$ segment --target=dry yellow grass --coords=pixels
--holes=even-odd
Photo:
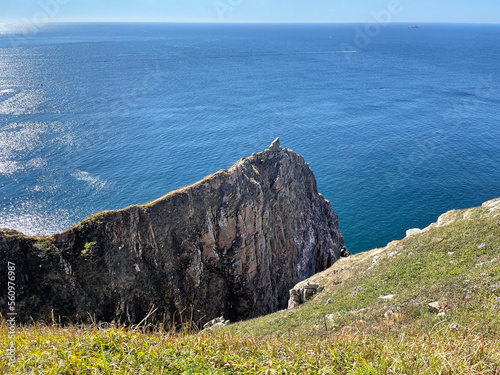
[[[377,249],[342,260],[311,279],[321,284],[325,289],[304,305],[213,331],[196,332],[188,328],[166,331],[161,326],[117,327],[95,323],[90,325],[62,327],[55,323],[18,326],[13,339],[9,338],[9,327],[4,319],[0,319],[0,373],[28,374],[358,374],[500,374],[500,199],[474,209],[450,212],[442,216],[440,223],[417,235],[389,244],[385,249]],[[428,302],[441,301],[451,307],[443,317],[429,312]],[[8,365],[8,349],[13,341],[16,352],[14,367]],[[378,298],[392,294],[392,299]]]

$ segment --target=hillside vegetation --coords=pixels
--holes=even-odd
[[[311,300],[300,306],[218,329],[193,332],[189,324],[167,332],[161,327],[151,327],[146,322],[134,327],[114,327],[97,323],[83,326],[60,327],[56,321],[17,327],[15,338],[17,356],[14,369],[7,365],[8,327],[4,319],[1,325],[1,350],[0,373],[33,374],[156,374],[165,373],[210,374],[260,373],[275,374],[500,374],[500,198],[473,209],[450,211],[421,233],[389,244],[384,248],[358,254],[342,259],[325,271],[304,282],[317,283],[324,287]],[[431,311],[429,303],[438,302],[438,310]]]

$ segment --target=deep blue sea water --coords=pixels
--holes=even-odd
[[[266,148],[279,135],[282,144],[305,156],[316,175],[320,192],[331,202],[339,217],[349,250],[356,252],[384,245],[391,240],[404,237],[406,229],[426,226],[446,210],[473,206],[500,195],[500,25],[460,25],[422,24],[420,29],[409,29],[404,23],[381,27],[380,34],[362,39],[357,34],[365,25],[345,24],[287,25],[251,24],[50,24],[39,28],[37,33],[25,35],[19,27],[0,25],[0,227],[13,228],[29,234],[45,234],[63,230],[94,212],[147,202],[223,168],[227,168],[242,157]]]

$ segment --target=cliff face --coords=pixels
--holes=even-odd
[[[193,185],[172,192],[157,200],[141,206],[132,206],[122,210],[102,212],[87,219],[63,233],[44,237],[29,237],[13,231],[0,231],[0,262],[5,265],[8,261],[16,263],[16,309],[19,320],[49,318],[53,312],[55,316],[65,316],[72,320],[88,317],[88,312],[99,320],[135,324],[156,308],[153,318],[170,321],[176,312],[183,311],[202,323],[222,314],[232,321],[266,314],[287,306],[288,291],[298,282],[328,267],[339,258],[344,236],[339,230],[337,217],[329,202],[318,193],[314,174],[301,156],[288,149],[281,149],[278,139],[266,150],[239,161],[229,169],[218,172]],[[0,303],[6,307],[6,291],[0,295]],[[0,276],[6,278],[7,271]]]

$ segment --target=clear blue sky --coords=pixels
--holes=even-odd
[[[399,10],[391,14],[390,20],[394,22],[441,22],[500,23],[500,0],[345,0],[0,0],[0,22],[15,22],[21,19],[31,19],[38,17],[47,17],[52,21],[149,21],[172,22],[366,22],[374,19],[374,14],[391,8]]]

